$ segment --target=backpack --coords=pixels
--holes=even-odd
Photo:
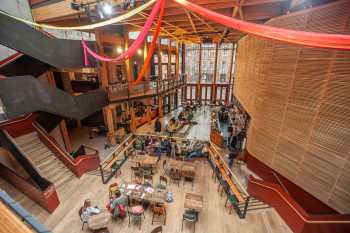
[[[124,206],[120,204],[118,204],[117,207],[119,210],[119,217],[121,218],[125,218],[126,216],[126,211]]]

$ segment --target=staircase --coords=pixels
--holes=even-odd
[[[250,197],[249,203],[248,205],[247,212],[254,212],[256,211],[269,209],[272,207],[267,204],[259,200],[254,197]],[[241,211],[243,213],[245,207],[245,203],[242,203],[238,205],[238,207]]]
[[[75,177],[75,176],[59,159],[39,138],[36,132],[35,132],[15,138],[16,143],[19,147],[24,153],[33,163],[35,167],[43,177],[54,184],[57,189],[63,185],[67,182]]]

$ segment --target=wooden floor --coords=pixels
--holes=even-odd
[[[170,190],[174,196],[174,203],[167,203],[167,223],[164,227],[164,232],[175,233],[181,232],[181,220],[184,209],[184,196],[187,191],[204,195],[204,210],[200,213],[199,220],[196,226],[196,233],[218,233],[235,232],[244,233],[249,232],[260,233],[272,233],[291,232],[288,227],[273,209],[263,210],[258,210],[260,212],[248,213],[246,219],[242,220],[237,217],[234,213],[229,215],[228,210],[224,208],[225,198],[219,196],[216,190],[217,186],[211,178],[211,170],[207,161],[198,161],[198,167],[196,180],[193,189],[190,183],[185,184],[181,183],[179,188],[176,184],[170,184]],[[99,176],[91,175],[86,174],[79,179],[75,178],[58,189],[58,193],[61,203],[54,213],[50,215],[44,210],[37,205],[28,210],[33,213],[39,220],[55,233],[66,233],[89,232],[87,228],[81,231],[81,223],[78,214],[78,210],[81,206],[84,200],[88,198],[92,199],[94,205],[104,208],[108,199],[108,184],[103,185]],[[110,231],[114,233],[135,232],[143,232],[148,233],[156,226],[151,226],[151,220],[152,216],[150,210],[146,210],[146,218],[143,223],[140,231],[134,223],[128,228],[128,219],[114,221],[110,220],[109,227]],[[110,181],[109,183],[116,181],[120,183],[122,180],[126,181],[130,181],[130,161],[127,161],[122,168],[122,175],[118,178]],[[183,232],[194,232],[191,224],[185,224]],[[157,177],[162,170],[158,168]]]

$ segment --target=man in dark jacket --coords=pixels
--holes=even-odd
[[[157,118],[154,125],[154,129],[156,133],[162,132],[161,131],[161,123],[159,119],[160,118]]]

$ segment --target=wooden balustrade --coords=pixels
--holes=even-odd
[[[33,122],[37,116],[36,114],[28,114],[28,115],[21,117],[13,119],[0,123],[0,128],[6,130],[13,138],[30,133],[34,131],[34,129],[32,125]]]
[[[47,133],[37,122],[33,122],[33,126],[42,142],[53,151],[56,156],[64,163],[66,167],[70,169],[77,177],[81,177],[85,173],[89,171],[94,170],[98,168],[100,163],[99,154],[97,150],[92,148],[93,147],[84,146],[94,151],[92,154],[85,155],[81,155],[74,159],[64,150],[60,147],[54,138],[47,134]]]
[[[136,85],[129,90],[128,83],[119,83],[113,84],[108,87],[108,96],[110,101],[119,101],[126,100],[130,98],[139,98],[145,96],[151,96],[161,94],[179,87],[185,84],[185,80],[184,78],[180,80],[163,80],[159,81],[142,82]]]
[[[13,171],[0,163],[0,175],[6,180],[19,190],[25,194],[31,199],[41,206],[50,213],[51,213],[58,207],[59,203],[58,197],[54,185],[48,181],[49,185],[45,190],[41,190],[36,186],[24,179]]]

